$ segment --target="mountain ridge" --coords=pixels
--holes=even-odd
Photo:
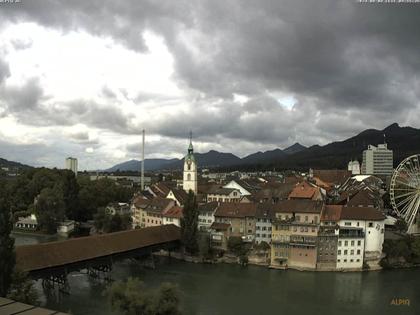
[[[336,168],[343,169],[347,168],[347,162],[353,159],[362,160],[362,152],[366,149],[369,144],[376,145],[385,141],[387,142],[389,148],[394,151],[394,164],[397,165],[403,158],[416,153],[420,153],[420,129],[407,126],[401,127],[398,123],[394,123],[381,130],[372,128],[364,130],[352,137],[339,141],[335,141],[322,146],[318,144],[306,147],[296,143],[283,150],[277,148],[263,152],[259,151],[241,158],[231,153],[227,153],[211,150],[206,153],[195,153],[199,167],[203,168],[207,167],[211,168],[232,169],[296,169],[323,168],[327,169]],[[146,158],[145,163],[145,170],[172,169],[182,169],[183,165],[183,159],[171,159],[171,162],[165,159],[160,159],[164,168],[160,168],[150,169],[147,165],[151,163]],[[133,170],[139,170],[139,166]]]

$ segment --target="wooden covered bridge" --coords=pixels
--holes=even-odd
[[[177,249],[180,245],[180,229],[174,225],[159,226],[84,237],[54,242],[31,245],[17,246],[16,251],[17,266],[22,270],[29,273],[32,278],[37,279],[43,279],[45,284],[52,285],[56,283],[65,286],[67,282],[67,275],[71,272],[86,269],[90,275],[94,276],[101,272],[107,272],[111,270],[113,262],[123,259],[132,258],[138,259],[143,257],[150,256],[153,252],[158,251],[163,249],[168,251]]]

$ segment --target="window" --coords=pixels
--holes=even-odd
[[[308,216],[305,216],[305,222],[308,222]]]
[[[360,259],[355,260],[358,262],[360,262]]]
[[[190,181],[191,179],[191,175],[189,172],[187,175],[187,180]]]
[[[369,222],[368,226],[371,227],[373,227],[373,223],[371,222]]]
[[[357,255],[360,255],[360,252],[362,251],[358,250],[357,251]]]
[[[348,242],[347,239],[344,243],[344,246],[348,246]]]
[[[351,250],[350,253],[352,255],[354,255],[354,250]]]
[[[338,241],[338,246],[341,246],[342,244],[342,242],[340,241]]]
[[[361,246],[361,242],[362,241],[358,240],[357,245],[360,246]]]
[[[350,259],[350,262],[353,262],[353,259]]]
[[[299,222],[300,220],[300,216],[296,216],[296,221]]]
[[[348,254],[348,250],[344,250],[344,255],[347,255]]]
[[[260,226],[256,226],[256,230],[260,230]]]
[[[341,250],[338,250],[338,255],[341,255]]]
[[[337,262],[341,262],[340,258],[339,260],[338,258]]]
[[[347,262],[347,259],[344,259],[344,262]]]
[[[351,222],[345,222],[345,226],[351,226]]]
[[[351,241],[351,246],[354,246],[354,241]]]

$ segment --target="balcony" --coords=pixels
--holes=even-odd
[[[365,236],[365,234],[361,228],[351,228],[347,227],[345,228],[340,228],[339,233],[339,238],[364,238]]]
[[[297,236],[291,236],[290,239],[290,245],[313,246],[317,245],[316,244],[317,238],[315,237]]]

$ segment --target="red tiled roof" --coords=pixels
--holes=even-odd
[[[163,213],[163,217],[177,218],[181,218],[183,215],[183,208],[178,206],[174,206],[170,208]]]
[[[340,219],[342,207],[341,205],[325,205],[324,211],[322,213],[320,221],[339,221]]]
[[[258,204],[252,203],[220,203],[220,204],[215,213],[215,216],[222,217],[254,217],[256,213],[257,205]]]
[[[317,192],[319,188],[314,187],[305,181],[304,182],[297,184],[290,194],[288,198],[295,198],[310,199],[314,197]]]
[[[386,217],[378,210],[374,208],[370,207],[349,207],[346,206],[342,207],[342,208],[340,220],[361,220],[380,221],[385,219]]]
[[[352,176],[352,175],[351,171],[345,170],[313,170],[313,177],[319,178],[322,181],[326,183],[334,185],[338,185],[343,184],[346,180]]]
[[[273,205],[275,212],[290,213],[320,213],[324,207],[324,202],[320,201],[305,199],[291,199],[289,200],[283,200],[278,202]]]
[[[140,248],[171,241],[175,241],[180,239],[180,229],[174,225],[164,225],[160,226],[118,232],[106,234],[75,238],[63,241],[59,241],[33,245],[16,246],[16,261],[18,268],[26,272],[37,270],[45,269],[88,260],[110,255],[129,251]]]
[[[188,194],[182,189],[171,189],[171,190],[175,197],[178,201],[179,203],[183,205],[187,199],[188,198]]]

